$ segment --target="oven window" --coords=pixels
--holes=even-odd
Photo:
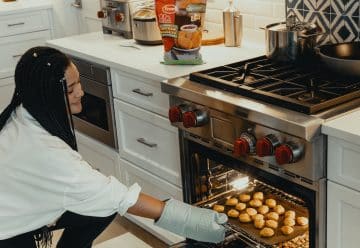
[[[85,93],[82,99],[82,104],[83,108],[81,113],[75,115],[77,116],[77,117],[98,127],[105,130],[109,131],[108,120],[106,104],[105,100],[96,96],[86,93]]]

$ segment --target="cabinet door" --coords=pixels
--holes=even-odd
[[[114,104],[118,137],[120,156],[125,159],[155,175],[177,186],[181,186],[181,181],[178,133],[177,129],[171,126],[166,118],[139,108],[121,101],[115,99]]]
[[[14,90],[14,78],[11,77],[9,78],[0,79],[0,113],[2,112],[5,107],[9,104],[13,94]]]
[[[360,219],[360,192],[348,188],[330,181],[328,181],[327,213],[327,248],[358,248],[360,243],[359,227]]]
[[[0,78],[11,77],[15,74],[14,73],[15,67],[19,59],[25,51],[32,47],[37,46],[44,45],[46,40],[51,39],[51,34],[49,30],[44,31],[36,32],[6,37],[0,39],[0,57],[1,55],[0,64]]]
[[[79,132],[76,133],[78,148],[79,153],[82,155],[83,159],[89,163],[93,168],[99,171],[103,174],[107,176],[112,175],[116,177],[121,180],[120,170],[116,169],[119,165],[119,158],[118,153],[114,150]]]

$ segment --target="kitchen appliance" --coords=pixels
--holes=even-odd
[[[233,1],[229,0],[229,7],[223,10],[223,26],[224,32],[225,46],[235,47],[236,46],[241,46],[241,43],[243,31],[243,27],[242,16],[240,15],[240,11],[236,9],[233,5]]]
[[[131,19],[130,8],[130,4],[136,1],[128,0],[100,0],[100,4],[101,8],[97,13],[98,18],[102,19],[102,26],[104,34],[110,34],[115,33],[113,34],[121,35],[128,39],[132,39],[133,36],[132,31]]]
[[[162,44],[162,39],[160,31],[156,19],[154,1],[145,1],[137,6],[135,10],[132,14],[132,20],[133,36],[136,41],[141,44],[150,45],[155,45]]]
[[[75,64],[80,74],[80,79],[84,95],[81,100],[82,104],[82,109],[81,113],[73,115],[73,120],[75,129],[91,137],[96,140],[105,144],[115,149],[118,149],[115,122],[113,102],[113,97],[111,84],[110,71],[108,67],[74,57],[71,57],[72,62]]]
[[[169,119],[173,125],[179,128],[183,193],[184,200],[188,203],[211,209],[215,204],[223,205],[226,199],[245,193],[252,194],[256,191],[263,192],[266,197],[274,198],[284,206],[286,210],[294,210],[298,216],[307,216],[310,222],[306,228],[294,231],[293,236],[283,236],[277,228],[272,238],[262,238],[252,224],[242,224],[236,219],[230,219],[226,226],[227,232],[224,244],[209,244],[188,240],[172,247],[308,247],[321,248],[326,246],[326,137],[320,133],[321,124],[327,120],[360,106],[360,81],[349,81],[345,78],[327,75],[327,71],[321,70],[313,65],[309,67],[300,67],[293,64],[281,63],[262,56],[251,59],[192,73],[187,77],[180,77],[162,82],[162,91],[170,95]]]
[[[328,68],[337,72],[345,76],[352,77],[356,77],[360,78],[360,42],[351,42],[347,43],[343,43],[324,45],[317,48],[320,58]]]
[[[318,27],[314,24],[309,23],[305,22],[300,22],[296,20],[295,16],[290,16],[286,22],[280,22],[267,25],[264,29],[265,30],[266,56],[271,59],[279,61],[290,61],[305,60],[309,58],[313,58],[315,54],[315,48],[317,44],[316,39],[318,35],[323,34],[318,29]]]

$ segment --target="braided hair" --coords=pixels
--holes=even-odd
[[[67,84],[64,76],[65,70],[71,65],[71,60],[64,54],[58,50],[47,47],[33,47],[24,53],[17,65],[15,71],[15,90],[11,102],[0,115],[0,132],[5,125],[11,114],[20,104],[39,122],[41,126],[51,134],[58,137],[68,144],[73,150],[77,150],[77,147],[72,120],[67,93]]]

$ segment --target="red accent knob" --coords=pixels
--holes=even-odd
[[[98,11],[97,13],[97,17],[100,18],[105,18],[105,14],[104,11]]]
[[[179,106],[174,106],[170,108],[168,113],[168,117],[171,123],[177,122],[181,122],[182,120],[182,112]]]
[[[120,22],[123,21],[123,14],[121,13],[115,13],[115,20],[116,22]]]
[[[183,114],[183,124],[185,128],[194,127],[195,127],[197,122],[195,113],[192,111],[188,111]]]
[[[249,144],[246,139],[242,138],[237,138],[234,143],[234,150],[233,154],[236,156],[243,156],[250,152],[249,151],[250,149]]]
[[[293,152],[291,148],[289,146],[285,145],[280,145],[280,146],[276,148],[275,152],[275,156],[276,160],[279,165],[286,164],[290,163],[293,159]]]
[[[263,139],[258,140],[256,144],[256,154],[260,157],[268,156],[272,154],[273,147],[271,142],[266,138],[261,138]]]

